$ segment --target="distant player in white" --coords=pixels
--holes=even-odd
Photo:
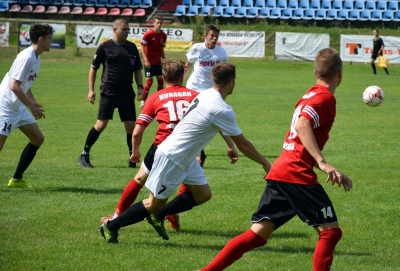
[[[229,60],[226,52],[221,46],[217,46],[220,30],[216,25],[210,25],[206,28],[204,36],[205,38],[205,43],[197,43],[193,45],[186,55],[188,60],[186,63],[186,68],[184,77],[185,79],[194,62],[193,70],[186,84],[186,87],[200,92],[213,86],[211,72],[212,68],[219,63],[224,62],[229,62]]]
[[[117,243],[118,229],[142,221],[146,218],[162,238],[169,239],[164,227],[164,219],[166,215],[184,212],[211,199],[211,191],[202,168],[196,160],[196,156],[220,130],[226,137],[230,137],[242,153],[262,166],[267,173],[270,168],[270,164],[255,148],[250,141],[246,139],[237,125],[234,111],[225,101],[226,97],[232,93],[235,85],[236,72],[235,65],[228,63],[220,63],[212,68],[213,88],[201,92],[192,102],[189,109],[168,138],[159,145],[154,158],[153,166],[145,185],[150,191],[150,197],[133,205],[119,217],[105,223],[100,227],[100,231],[108,243]],[[182,182],[191,190],[177,196],[166,204],[169,198]],[[238,155],[236,151],[231,149],[227,154],[234,163]]]
[[[32,45],[18,54],[9,71],[2,80],[0,87],[0,150],[1,152],[7,138],[14,129],[18,128],[27,136],[30,141],[23,151],[16,170],[13,176],[8,183],[8,187],[30,187],[22,179],[23,174],[34,158],[38,149],[44,141],[44,137],[39,128],[36,122],[37,119],[45,118],[43,107],[36,102],[31,90],[31,86],[38,75],[40,64],[40,55],[45,51],[49,51],[52,40],[52,35],[53,31],[52,27],[46,24],[44,25],[36,24],[30,28],[29,33]],[[31,111],[32,115],[27,111],[26,106]]]

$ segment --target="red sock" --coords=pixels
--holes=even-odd
[[[258,247],[263,246],[267,243],[264,239],[255,233],[250,229],[230,241],[229,241],[216,257],[204,268],[200,271],[218,271],[222,270],[226,268],[234,262],[242,257],[243,254],[253,249]]]
[[[146,83],[143,89],[143,93],[144,95],[143,99],[145,102],[147,98],[151,87],[153,82],[153,79],[151,78],[146,78]]]
[[[186,185],[182,184],[181,185],[181,186],[177,194],[178,195],[188,192],[190,192],[190,190]]]
[[[164,82],[163,78],[158,78],[160,79],[157,79],[158,84],[157,91],[162,90],[164,87]]]
[[[315,249],[313,259],[313,271],[329,271],[331,267],[333,260],[333,255],[335,247],[338,242],[341,238],[342,232],[340,228],[335,228],[331,229],[324,230],[319,233],[320,236]]]
[[[132,179],[125,188],[121,196],[116,209],[116,214],[120,215],[126,211],[134,202],[136,199],[138,194],[142,187],[135,179]]]

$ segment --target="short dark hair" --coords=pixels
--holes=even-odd
[[[119,29],[122,24],[124,24],[129,25],[129,21],[125,18],[120,18],[116,19],[113,23],[113,28],[115,28]]]
[[[36,44],[38,41],[40,37],[44,37],[53,33],[53,27],[47,24],[36,24],[32,26],[31,26],[29,31],[30,39],[33,44]]]
[[[210,31],[213,31],[219,33],[220,33],[220,29],[215,25],[210,25],[206,27],[205,32],[206,36]]]
[[[236,69],[234,64],[229,63],[225,62],[223,62],[216,65],[212,68],[212,79],[215,85],[217,85],[221,87],[225,87],[229,82],[236,78]]]
[[[334,49],[330,48],[326,48],[324,49],[323,49],[318,52],[314,62],[314,69],[318,78],[327,79],[329,79],[333,77],[337,74],[339,70],[342,70],[342,61],[340,57],[338,52]]]
[[[185,69],[185,63],[179,60],[162,59],[162,74],[164,79],[166,83],[172,83],[179,82],[180,79],[183,78],[184,73]]]
[[[161,21],[163,21],[163,17],[159,15],[155,15],[157,16],[154,16],[154,21],[157,19]]]

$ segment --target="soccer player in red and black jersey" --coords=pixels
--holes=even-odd
[[[252,225],[250,229],[228,242],[222,250],[202,271],[212,271],[223,270],[237,260],[241,258],[243,254],[255,248],[265,245],[273,232],[281,226],[297,215],[302,220],[315,229],[319,235],[313,258],[313,271],[329,271],[332,264],[334,249],[342,235],[333,205],[323,188],[319,183],[313,168],[318,168],[327,174],[326,182],[337,183],[339,187],[343,186],[345,191],[349,191],[352,187],[352,181],[327,162],[321,152],[329,137],[329,132],[333,124],[336,112],[336,102],[334,94],[342,79],[342,62],[338,53],[334,49],[326,48],[318,52],[314,65],[314,73],[317,79],[316,85],[309,89],[296,105],[290,129],[286,136],[282,152],[273,165],[266,177],[267,184],[257,210],[251,218]]]
[[[152,145],[148,151],[138,172],[135,177],[131,180],[125,188],[121,196],[113,217],[104,217],[100,220],[102,224],[120,215],[128,209],[136,199],[139,192],[145,183],[153,164],[154,156],[157,146],[167,138],[172,132],[174,128],[181,119],[188,109],[191,102],[199,93],[182,86],[185,67],[183,62],[170,60],[164,60],[162,66],[162,74],[167,86],[166,88],[155,93],[149,97],[137,120],[132,139],[132,144],[133,150],[131,158],[131,162],[138,163],[141,157],[139,148],[142,141],[142,137],[146,128],[155,118],[159,124],[156,132],[156,136]],[[179,230],[179,221],[175,221],[174,228]]]
[[[135,94],[132,85],[134,75],[138,90],[138,96],[143,89],[142,74],[142,65],[139,53],[135,44],[126,40],[130,31],[129,24],[126,19],[121,18],[114,21],[113,26],[113,38],[103,43],[99,46],[93,59],[89,73],[89,90],[87,100],[94,105],[95,99],[95,93],[94,88],[97,70],[103,65],[103,69],[100,90],[100,102],[97,120],[93,128],[89,131],[83,151],[78,160],[83,167],[91,168],[93,167],[90,161],[89,153],[91,148],[107,125],[109,120],[113,120],[113,113],[116,107],[118,109],[121,121],[124,123],[128,148],[131,154],[132,133],[135,126],[136,116],[135,101]],[[128,166],[134,168],[137,166],[129,160]]]
[[[158,15],[154,17],[153,29],[147,31],[143,36],[141,43],[141,52],[143,61],[145,68],[145,72],[146,82],[145,86],[143,90],[143,96],[138,96],[138,100],[142,100],[141,106],[143,106],[146,100],[151,87],[153,82],[153,76],[157,77],[158,88],[157,86],[157,91],[163,89],[164,81],[163,82],[161,63],[161,59],[165,59],[164,48],[166,44],[167,36],[161,29],[163,21],[162,17]]]

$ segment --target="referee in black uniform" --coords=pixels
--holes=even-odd
[[[384,43],[381,37],[379,37],[379,32],[376,28],[373,33],[374,33],[373,46],[373,51],[371,57],[371,63],[370,61],[373,70],[373,74],[376,75],[376,70],[375,61],[378,57],[379,56],[383,56]],[[388,76],[389,74],[387,68],[384,68],[385,71]]]
[[[130,155],[132,150],[132,133],[134,129],[136,120],[135,95],[132,85],[134,76],[138,88],[138,92],[142,93],[143,88],[142,75],[142,65],[137,47],[134,43],[128,41],[127,38],[130,31],[129,24],[126,19],[120,18],[113,22],[113,38],[103,43],[99,46],[93,59],[89,73],[89,86],[88,101],[94,105],[96,95],[94,89],[97,71],[103,64],[103,69],[100,90],[100,101],[97,121],[88,134],[83,151],[78,160],[83,167],[92,168],[89,153],[91,148],[99,137],[101,132],[106,128],[109,120],[113,119],[114,108],[118,108],[121,121],[124,122],[127,143]],[[135,168],[136,164],[130,162],[130,156],[127,159],[129,167]]]

